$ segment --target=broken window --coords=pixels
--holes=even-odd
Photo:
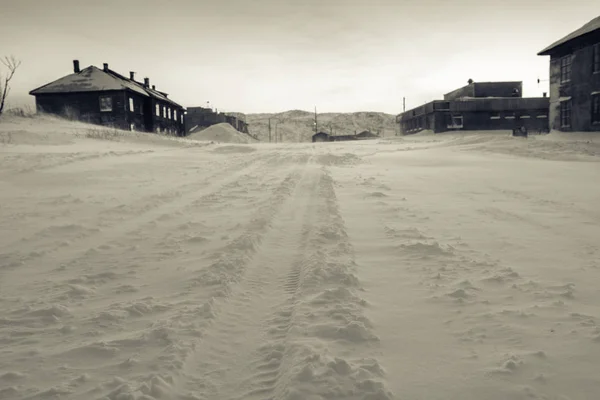
[[[101,96],[100,99],[100,111],[103,112],[109,112],[113,111],[113,107],[112,98],[111,96]]]

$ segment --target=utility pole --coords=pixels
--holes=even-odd
[[[318,133],[318,126],[317,113],[317,109],[315,105],[315,134]]]
[[[271,118],[269,118],[268,121],[269,138],[269,142],[271,142],[272,138],[271,137]]]
[[[405,97],[403,97],[403,112],[405,112]]]

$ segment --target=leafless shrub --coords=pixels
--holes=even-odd
[[[6,56],[0,60],[0,62],[6,67],[8,71],[4,77],[0,76],[0,116],[4,109],[5,103],[8,96],[10,92],[10,88],[9,84],[22,61],[17,60],[14,56]]]

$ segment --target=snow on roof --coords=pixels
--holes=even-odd
[[[549,55],[551,51],[559,46],[584,35],[600,29],[600,15],[584,25],[580,28],[572,32],[561,39],[555,42],[538,53],[538,55]]]
[[[166,93],[161,92],[144,86],[143,84],[127,78],[111,70],[105,71],[94,66],[90,66],[77,73],[73,73],[31,91],[29,94],[34,95],[42,94],[59,93],[91,92],[98,91],[123,90],[130,90],[146,97],[153,97],[177,106],[182,107],[167,97]]]

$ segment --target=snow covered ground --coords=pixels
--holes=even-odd
[[[557,134],[520,140],[503,133],[420,135],[374,141],[291,144],[215,144],[124,133],[107,134],[81,124],[39,119],[16,119],[0,122],[0,272],[0,399],[285,399],[293,400],[478,399],[593,399],[600,391],[596,368],[600,362],[600,145],[591,135],[578,135],[578,143]]]

